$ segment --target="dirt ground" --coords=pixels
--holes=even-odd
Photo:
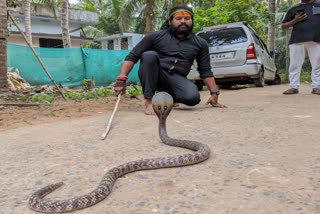
[[[115,97],[107,97],[96,99],[76,101],[71,101],[73,100],[66,101],[59,97],[57,97],[57,100],[50,105],[42,104],[38,106],[16,106],[4,105],[0,111],[0,131],[33,125],[50,122],[63,120],[72,118],[83,117],[97,114],[101,114],[105,113],[109,111],[113,111],[117,98]],[[142,102],[140,96],[139,99],[124,97],[122,96],[121,101],[121,105],[119,105],[119,110],[128,110],[133,109],[140,110]],[[2,103],[17,103],[17,102],[0,98],[0,107]]]
[[[128,174],[117,180],[111,194],[104,200],[96,205],[76,212],[80,214],[147,214],[151,213],[172,214],[254,214],[274,214],[278,213],[299,214],[320,214],[320,109],[320,96],[311,94],[311,85],[303,84],[298,95],[285,96],[281,94],[289,85],[268,86],[263,88],[246,87],[236,90],[222,90],[220,102],[227,105],[225,109],[213,108],[204,104],[208,97],[208,91],[201,92],[202,103],[194,107],[179,106],[169,115],[167,127],[169,135],[174,138],[189,139],[205,143],[211,148],[211,156],[207,161],[191,166],[176,168],[142,171]],[[135,99],[122,99],[111,130],[106,140],[102,141],[100,137],[112,112],[116,97],[68,103],[61,101],[50,106],[22,107],[6,106],[0,110],[0,139],[1,143],[0,156],[1,168],[0,185],[0,214],[28,214],[35,213],[28,208],[28,199],[33,192],[43,186],[62,181],[66,184],[46,197],[53,199],[62,199],[87,193],[93,189],[107,170],[128,161],[146,158],[184,154],[187,150],[168,146],[161,143],[158,136],[158,119],[154,116],[143,115],[143,101]]]

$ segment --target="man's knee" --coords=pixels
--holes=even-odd
[[[181,102],[188,106],[194,106],[200,103],[201,99],[200,98],[200,94],[198,93],[189,93],[188,95],[187,93],[183,99],[183,102]]]
[[[160,62],[159,57],[157,52],[153,51],[145,51],[141,56],[141,60],[139,70],[139,77],[141,81],[143,75],[146,74],[153,74],[152,76],[156,75],[157,77],[160,67]],[[153,72],[150,72],[151,71]]]
[[[159,56],[157,52],[153,51],[148,51],[144,52],[141,56],[141,61],[144,62],[154,62],[155,60],[157,61],[159,60]]]

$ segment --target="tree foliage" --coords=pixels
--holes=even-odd
[[[99,21],[97,25],[96,24],[96,28],[108,35],[120,32],[120,28],[119,21],[120,13],[122,9],[123,3],[124,5],[124,0],[79,0],[79,4],[75,5],[78,9],[90,11],[99,13]]]
[[[239,1],[227,0],[221,1],[217,0],[213,6],[207,9],[201,8],[196,8],[194,11],[195,14],[194,19],[195,24],[194,31],[199,31],[203,26],[207,26],[218,25],[227,23],[243,21],[247,21],[252,27],[253,25],[255,29],[260,35],[264,35],[266,31],[266,24],[268,21],[269,16],[268,9],[268,5],[262,1],[252,0],[237,0]],[[266,37],[262,38],[266,40]]]

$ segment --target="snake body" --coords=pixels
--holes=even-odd
[[[59,213],[70,212],[91,206],[105,199],[111,192],[113,186],[117,178],[129,173],[141,170],[156,169],[161,168],[185,166],[195,164],[203,161],[209,158],[210,150],[207,145],[194,141],[175,139],[168,137],[166,129],[166,119],[170,112],[173,106],[173,100],[171,96],[165,92],[160,92],[155,94],[152,100],[154,110],[159,119],[159,136],[163,143],[172,146],[183,147],[194,151],[190,153],[169,157],[163,157],[133,161],[128,162],[113,168],[106,172],[98,186],[92,192],[76,197],[63,200],[55,200],[45,199],[44,197],[64,184],[62,182],[46,186],[33,193],[29,200],[29,207],[35,211],[45,213]]]

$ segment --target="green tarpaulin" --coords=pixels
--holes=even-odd
[[[57,84],[60,84],[64,86],[81,86],[84,79],[94,79],[97,86],[106,86],[114,82],[119,72],[124,59],[129,52],[128,50],[103,50],[80,48],[70,48],[66,49],[60,48],[34,48],[43,62],[45,66]],[[17,68],[24,79],[32,85],[39,85],[52,84],[52,83],[34,54],[28,46],[9,44],[7,45],[8,63],[8,67]],[[129,76],[129,83],[135,84],[139,82],[138,74],[139,62],[134,67]]]

